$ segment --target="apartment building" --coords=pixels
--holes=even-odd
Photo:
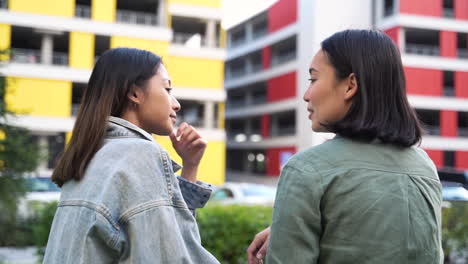
[[[350,28],[376,28],[386,33],[397,43],[402,55],[407,81],[407,90],[410,101],[426,125],[428,133],[421,144],[439,168],[468,169],[468,60],[467,56],[468,16],[468,0],[429,0],[425,1],[405,0],[366,0],[352,1],[332,0],[328,1],[296,0],[279,0],[266,9],[228,29],[227,38],[227,55],[225,71],[225,88],[227,92],[226,112],[227,150],[227,170],[230,177],[247,179],[251,176],[279,176],[282,165],[296,152],[320,143],[333,135],[312,133],[307,116],[306,105],[301,99],[307,87],[308,69],[312,56],[320,47],[320,42],[334,32]]]
[[[426,126],[428,134],[423,140],[422,146],[439,168],[453,168],[463,170],[468,169],[468,7],[468,0],[426,0],[423,5],[420,1],[404,0],[377,0],[376,15],[377,28],[385,32],[397,43],[402,55],[407,84],[407,91],[411,103]]]
[[[226,95],[223,86],[225,33],[221,28],[221,0],[45,0],[41,1],[21,0],[0,0],[0,49],[10,49],[9,61],[0,68],[0,73],[7,76],[8,86],[5,100],[9,109],[17,114],[10,122],[30,130],[46,158],[37,170],[40,175],[50,175],[59,154],[63,150],[72,130],[75,118],[80,101],[95,62],[103,52],[111,48],[122,47],[132,47],[149,50],[161,56],[171,76],[175,96],[180,102],[183,109],[179,112],[180,122],[186,121],[196,127],[208,141],[208,146],[200,168],[200,179],[216,184],[224,183],[225,164],[224,102]],[[176,161],[181,162],[167,137],[155,137],[160,144],[167,149]]]

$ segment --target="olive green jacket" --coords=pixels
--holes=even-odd
[[[400,148],[379,143],[366,143],[338,137],[299,153],[292,157],[282,171],[275,203],[269,247],[267,251],[267,263],[317,263],[338,264],[342,263],[359,264],[401,263],[427,264],[443,262],[443,253],[441,247],[441,187],[436,168],[426,153],[418,147]]]

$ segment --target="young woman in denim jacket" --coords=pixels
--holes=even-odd
[[[316,132],[333,132],[338,135],[333,139],[295,154],[283,168],[278,186],[271,229],[267,229],[257,235],[248,250],[249,263],[259,263],[265,255],[268,264],[296,263],[333,264],[339,263],[380,264],[396,263],[437,264],[444,262],[441,247],[441,186],[435,166],[426,153],[416,145],[421,141],[422,130],[415,112],[410,106],[406,95],[404,71],[398,49],[390,38],[381,32],[368,30],[346,30],[335,34],[324,40],[309,66],[310,84],[303,96],[308,112],[312,130]]]
[[[197,169],[207,144],[192,126],[182,123],[175,134],[173,130],[180,105],[171,93],[171,81],[160,57],[148,51],[126,48],[118,48],[105,52],[96,63],[84,94],[71,139],[52,176],[53,181],[63,188],[61,197],[51,230],[45,254],[44,263],[184,263],[219,263],[216,259],[202,247],[194,213],[195,209],[203,207],[209,197],[211,190],[210,186],[197,180]],[[184,162],[180,178],[173,174],[182,167],[171,160],[165,150],[155,142],[151,134],[169,135],[175,149]]]

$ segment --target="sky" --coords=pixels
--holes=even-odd
[[[223,0],[222,7],[223,16],[222,27],[227,29],[240,22],[254,15],[270,6],[279,0]]]

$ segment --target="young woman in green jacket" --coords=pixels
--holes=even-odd
[[[320,263],[324,264],[351,263],[367,264],[402,263],[426,264],[444,262],[441,246],[441,187],[436,168],[426,153],[418,146],[421,140],[422,129],[414,110],[409,105],[406,94],[404,72],[399,51],[390,38],[381,32],[366,30],[346,30],[335,34],[325,40],[310,64],[310,84],[303,97],[306,103],[312,130],[316,132],[335,132],[336,138],[296,154],[283,168],[278,186],[271,228],[266,229],[257,235],[248,250],[249,263],[260,263],[265,255],[268,264],[281,263]]]

